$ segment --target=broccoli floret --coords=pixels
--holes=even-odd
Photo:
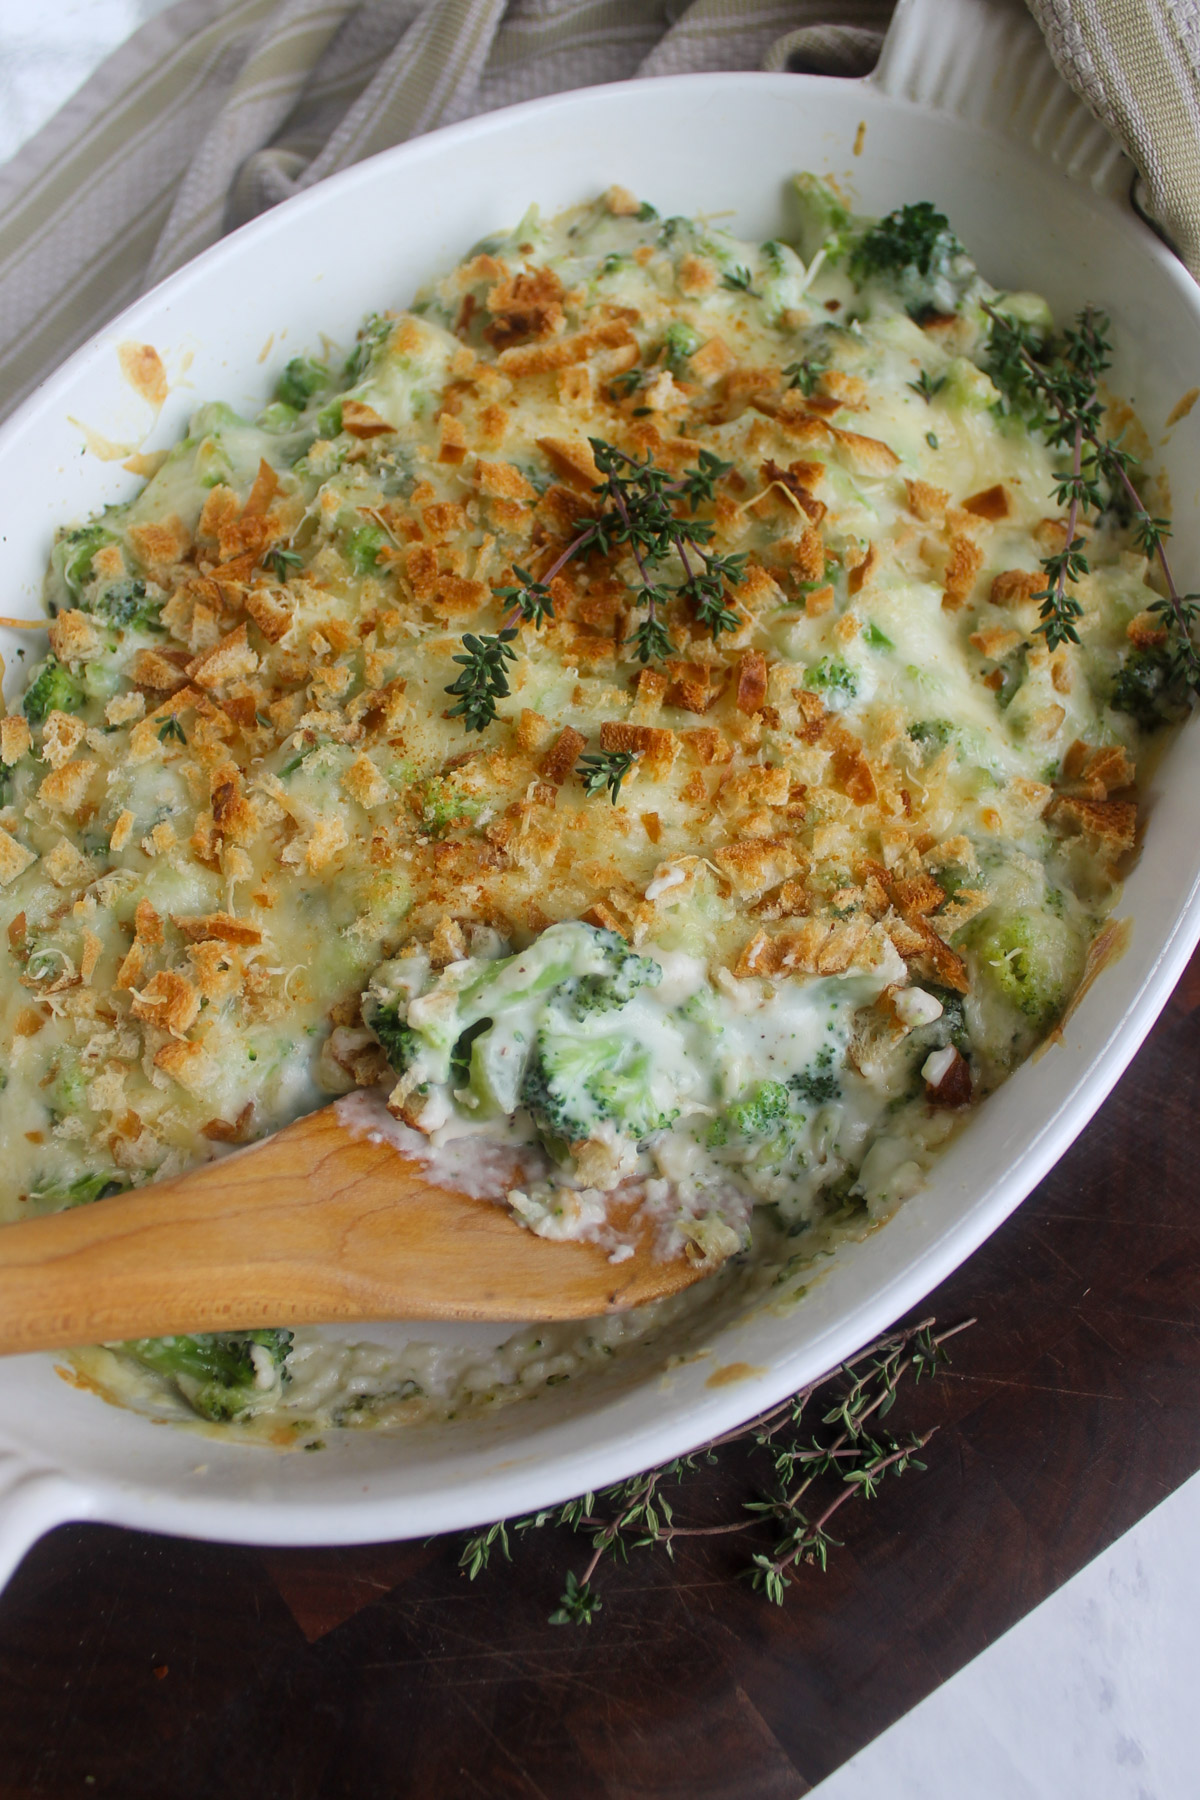
[[[912,1029],[906,1040],[905,1052],[909,1065],[909,1083],[907,1091],[897,1094],[889,1104],[889,1110],[898,1110],[914,1099],[924,1099],[927,1087],[920,1071],[931,1052],[954,1046],[970,1064],[973,1060],[973,1047],[967,1025],[962,995],[955,991],[924,980],[921,987],[942,1005],[942,1013],[935,1019]]]
[[[1007,323],[1012,329],[997,331],[994,325],[979,364],[1001,396],[996,410],[1002,415],[1012,414],[1024,420],[1030,428],[1041,427],[1046,421],[1045,403],[1025,358],[1026,354],[1037,360],[1041,357],[1046,337],[1046,332],[1011,318]]]
[[[191,416],[189,423],[189,436],[200,437],[231,427],[237,428],[246,426],[248,421],[229,404],[220,400],[203,403]]]
[[[840,700],[847,705],[857,696],[859,683],[857,673],[841,658],[826,657],[808,671],[806,680],[809,688],[823,692],[832,699]]]
[[[189,427],[189,442],[196,440],[192,468],[193,480],[207,488],[234,481],[234,466],[223,434],[229,429],[243,428],[249,423],[225,402],[209,402],[198,409],[192,417]]]
[[[967,1028],[963,996],[957,991],[926,982],[922,986],[943,1006],[942,1015],[924,1030],[937,1033],[939,1047],[950,1043],[964,1053],[971,1047]],[[946,886],[944,869],[939,876],[941,883]]]
[[[1028,676],[1027,645],[1021,644],[998,663],[995,671],[1000,677],[1000,685],[993,689],[997,706],[1002,710],[1007,710],[1024,684]]]
[[[1079,945],[1069,926],[1053,915],[1040,912],[1016,914],[984,924],[976,937],[976,948],[982,969],[1002,995],[1041,1031],[1048,1029],[1063,1011],[1079,972]]]
[[[574,1016],[583,1017],[594,1013],[611,1011],[625,1006],[642,987],[658,985],[662,978],[662,966],[653,959],[641,957],[626,949],[622,940],[613,933],[605,932],[603,938],[610,941],[605,944],[619,960],[610,973],[584,976],[567,985],[564,998]]]
[[[1131,715],[1142,731],[1150,732],[1181,717],[1183,709],[1173,676],[1172,660],[1162,647],[1131,652],[1122,664],[1114,681],[1110,703],[1113,709]]]
[[[156,631],[163,630],[160,617],[163,600],[148,597],[146,583],[139,579],[127,579],[109,584],[86,602],[85,610],[116,627]]]
[[[520,1091],[520,1103],[530,1114],[541,1138],[565,1145],[587,1137],[594,1121],[591,1117],[585,1118],[571,1109],[560,1094],[552,1088],[549,1078],[539,1056],[535,1053],[526,1067]]]
[[[304,357],[295,357],[287,364],[276,386],[276,399],[289,407],[302,411],[312,396],[331,385],[331,373],[327,365],[315,359]]]
[[[619,935],[573,921],[548,927],[531,946],[510,956],[472,959],[436,976],[425,967],[384,965],[363,1000],[363,1015],[397,1071],[430,1085],[448,1083],[453,1093],[470,1086],[474,1106],[509,1116],[525,1103],[536,1112],[547,1134],[568,1140],[589,1137],[602,1119],[639,1138],[659,1128],[669,1099],[652,1098],[663,1083],[633,1025],[621,1026],[620,1014],[642,988],[662,980],[661,964],[633,954]],[[409,1023],[412,995],[419,989],[439,1002],[421,1009]],[[521,1085],[532,1056],[533,1064],[523,1101]]]
[[[664,360],[669,371],[676,376],[686,376],[688,361],[701,346],[701,336],[691,327],[682,321],[675,321],[668,327],[664,340]]]
[[[521,1105],[529,1110],[540,1133],[569,1144],[590,1137],[601,1122],[609,1121],[623,1134],[640,1141],[667,1127],[678,1114],[658,1107],[651,1092],[653,1060],[651,1051],[638,1041],[618,1032],[603,1036],[592,1031],[571,1029],[566,1019],[556,1019],[538,1032],[536,1049],[525,1072],[520,1095]]]
[[[392,1001],[375,1006],[364,1014],[365,1020],[382,1045],[391,1067],[398,1074],[402,1074],[415,1060],[422,1046],[420,1036],[401,1019],[399,1001]]]
[[[806,171],[795,176],[792,181],[799,212],[797,235],[799,253],[806,263],[810,263],[819,250],[824,249],[828,260],[835,261],[844,246],[844,235],[849,223],[849,212],[828,183]]]
[[[356,382],[367,369],[377,348],[390,338],[392,330],[392,321],[382,315],[371,315],[360,329],[357,342],[344,367],[344,378],[351,383]]]
[[[414,796],[418,806],[421,827],[430,834],[440,836],[454,825],[470,823],[481,810],[482,800],[462,795],[455,785],[452,779],[444,776],[433,776],[420,785]]]
[[[78,1050],[64,1044],[57,1051],[41,1083],[48,1104],[56,1115],[75,1115],[87,1109],[87,1091],[89,1075]],[[52,946],[45,946],[41,951],[34,950],[27,965],[30,975],[37,979],[47,979],[63,971],[62,953],[55,953]],[[84,1194],[79,1199],[91,1199],[91,1194]]]
[[[835,1214],[843,1212],[850,1215],[863,1209],[863,1197],[858,1190],[858,1171],[848,1170],[820,1190],[819,1199],[828,1212]]]
[[[909,735],[912,740],[923,747],[927,756],[933,755],[950,741],[953,734],[953,728],[949,721],[941,719],[917,721],[908,728]]]
[[[274,401],[261,411],[254,420],[255,427],[272,435],[284,435],[298,428],[300,415],[295,407],[281,401]]]
[[[202,1417],[215,1422],[227,1421],[276,1402],[288,1377],[286,1362],[294,1336],[289,1330],[263,1329],[237,1333],[192,1335],[127,1341],[119,1347],[153,1372],[170,1380],[187,1404]]]
[[[385,538],[382,529],[375,525],[363,524],[347,533],[344,542],[344,555],[354,573],[365,577],[376,569],[379,552],[384,548]]]
[[[1002,396],[988,374],[973,360],[965,356],[956,356],[950,361],[944,378],[943,399],[948,404],[972,412],[981,413],[990,409],[994,412],[1002,403]]]
[[[590,1081],[588,1090],[604,1117],[610,1120],[625,1135],[641,1141],[668,1127],[678,1115],[678,1108],[664,1109],[657,1106],[649,1090],[653,1058],[648,1050],[625,1039],[622,1058],[615,1066],[600,1070]]]
[[[456,1041],[450,1060],[450,1079],[452,1087],[461,1088],[467,1086],[471,1078],[472,1047],[476,1038],[492,1028],[493,1022],[492,1018],[484,1018],[476,1021],[465,1030]]]
[[[744,1136],[771,1136],[787,1117],[789,1110],[789,1095],[787,1086],[773,1081],[766,1081],[757,1085],[747,1097],[730,1107],[727,1114],[731,1126]]]
[[[841,1088],[837,1077],[833,1072],[833,1048],[827,1044],[818,1054],[814,1062],[809,1068],[790,1077],[787,1086],[799,1100],[817,1106],[836,1101],[840,1098]]]
[[[33,725],[42,724],[52,711],[74,712],[82,705],[85,697],[83,687],[63,664],[52,654],[45,659],[24,696],[22,704],[26,719]]]
[[[103,546],[116,542],[114,534],[98,522],[62,532],[57,540],[52,555],[52,560],[71,596],[78,599],[85,584],[92,578],[94,553]]]
[[[128,1190],[131,1184],[127,1177],[109,1170],[89,1172],[70,1181],[62,1180],[35,1183],[31,1191],[34,1200],[51,1210],[63,1210],[77,1206],[90,1204]]]
[[[899,208],[867,230],[852,247],[847,267],[854,282],[882,281],[893,287],[911,315],[917,318],[932,311],[956,312],[966,291],[975,279],[975,269],[945,216],[926,201]]]

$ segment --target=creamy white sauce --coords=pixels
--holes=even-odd
[[[1045,811],[1075,744],[1138,750],[1136,725],[1109,702],[1134,620],[1157,599],[1144,561],[1109,517],[1090,533],[1079,647],[1052,659],[1036,634],[1036,606],[992,587],[1001,572],[1036,571],[1054,524],[1057,453],[1010,415],[982,367],[978,278],[961,257],[921,283],[857,292],[833,247],[742,244],[704,225],[610,216],[601,204],[496,239],[485,267],[459,271],[370,332],[353,374],[329,370],[325,393],[249,422],[209,404],[140,496],[102,529],[159,606],[165,593],[133,550],[136,530],[176,519],[193,534],[214,492],[241,509],[266,463],[280,481],[281,568],[256,590],[285,608],[281,637],[249,632],[253,666],[208,690],[263,736],[252,757],[228,733],[197,760],[202,714],[144,727],[173,676],[138,660],[168,650],[180,672],[233,626],[212,591],[169,629],[96,625],[97,645],[70,663],[86,737],[60,756],[40,725],[3,780],[0,825],[29,865],[3,877],[12,953],[0,963],[9,1216],[94,1197],[105,1185],[168,1175],[382,1075],[369,1028],[334,1020],[384,962],[384,988],[427,1047],[420,1082],[391,1097],[405,1124],[367,1095],[339,1102],[347,1121],[421,1159],[431,1180],[510,1205],[533,1230],[625,1248],[608,1213],[634,1196],[667,1251],[684,1241],[715,1262],[765,1229],[811,1244],[823,1219],[878,1218],[914,1190],[955,1117],[924,1103],[962,1049],[982,1095],[1024,1057],[1068,999],[1115,881],[1104,847],[1052,829]],[[463,629],[496,629],[491,583],[534,550],[529,523],[562,473],[541,446],[645,417],[663,434],[686,430],[742,471],[721,515],[721,548],[745,550],[762,577],[738,643],[686,649],[723,665],[724,699],[707,713],[634,699],[632,667],[609,646],[595,659],[528,631],[487,747],[447,720],[446,675]],[[632,1129],[628,1056],[586,1078],[605,1092],[582,1144],[539,1145],[523,1087],[549,989],[527,990],[539,952],[487,991],[495,1027],[473,1043],[469,1081],[449,1066],[488,971],[550,919],[580,919],[615,892],[630,904],[634,948],[663,973],[578,1035],[613,1029],[642,1055],[641,1128]],[[767,921],[861,908],[859,858],[911,877],[929,848],[948,898],[978,892],[973,923],[935,922],[971,977],[963,1003],[928,992],[890,945],[834,974],[734,975],[760,889],[737,891],[714,859],[770,837],[790,844],[810,895]],[[384,1423],[453,1412],[455,1395],[524,1391],[596,1361],[564,1330],[552,1353],[525,1337],[478,1359],[343,1347],[300,1333],[278,1417],[340,1419],[338,1392]],[[521,384],[462,318],[531,263],[558,275],[566,304],[634,320],[629,342]],[[606,724],[646,718],[675,736],[673,757],[639,760],[614,811],[568,778],[545,807],[538,758],[567,723],[594,745]],[[470,954],[434,974],[427,945],[459,877],[432,880],[428,863],[463,840],[508,848],[463,877]],[[807,735],[796,696],[816,694],[881,780],[878,816],[856,827],[830,737]],[[261,829],[242,844],[208,844],[215,758],[236,753]],[[828,594],[793,575],[810,514],[765,477],[768,456],[819,497]],[[204,993],[200,1013],[171,1031],[133,1013],[167,967]],[[786,366],[826,412],[775,419],[797,391],[782,385],[764,411],[736,401],[736,381]],[[260,933],[221,964],[178,923],[223,911]],[[61,544],[47,591],[55,608],[94,608],[103,594]],[[771,664],[769,702],[749,718],[732,703],[739,653],[751,642]],[[479,585],[478,617],[418,590],[413,549],[434,550],[438,579]],[[64,810],[45,797],[53,763],[72,753],[93,765],[86,802]],[[338,408],[356,400],[396,428],[382,455],[339,427]],[[982,556],[970,593],[948,605],[946,565],[955,540],[975,542]],[[166,932],[125,984],[117,982],[143,902]],[[796,802],[738,800],[738,783],[784,769]],[[770,1083],[788,1091],[775,1131],[738,1126]],[[490,461],[529,490],[506,514],[479,480]],[[200,558],[161,580],[180,589],[228,550],[210,529]],[[906,308],[961,306],[952,331],[922,330]],[[980,523],[964,503],[999,484],[1008,512]],[[682,323],[697,343],[668,369],[664,333]],[[529,839],[504,835],[514,810],[541,807]],[[513,749],[527,713],[545,727],[534,754]],[[391,684],[387,724],[373,725],[361,702]],[[458,418],[473,441],[462,462],[441,441]],[[610,383],[621,360],[642,388],[614,401]],[[714,722],[722,762],[689,747]],[[585,651],[614,621],[578,619]],[[1007,303],[1034,320],[1041,304],[1016,295]],[[603,969],[573,953],[572,980]],[[942,491],[931,512],[908,482]],[[623,1328],[589,1334],[609,1354]]]

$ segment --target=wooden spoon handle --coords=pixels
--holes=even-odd
[[[549,1243],[517,1225],[500,1205],[431,1187],[418,1167],[385,1143],[350,1134],[330,1107],[297,1121],[266,1141],[199,1171],[77,1209],[0,1228],[0,1353],[181,1333],[348,1320],[421,1319],[525,1320],[585,1317],[638,1305],[696,1278],[687,1263],[656,1263],[645,1253],[615,1265],[592,1243]]]

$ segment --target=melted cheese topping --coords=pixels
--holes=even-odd
[[[660,1176],[744,1234],[745,1198],[774,1200],[793,1229],[855,1192],[882,1208],[912,1189],[943,1126],[929,1112],[981,1094],[1030,1049],[1066,1004],[1133,838],[1133,721],[1110,705],[1114,677],[1153,598],[1144,561],[1112,522],[1090,531],[1079,644],[1050,652],[1036,632],[1041,558],[1065,537],[1052,495],[1058,456],[1007,407],[988,375],[983,286],[964,257],[923,325],[903,287],[855,286],[833,254],[745,244],[681,219],[664,223],[616,189],[598,203],[489,241],[405,312],[370,319],[343,373],[297,358],[257,422],[210,404],[135,500],[61,540],[47,581],[52,657],[2,731],[0,1027],[6,1051],[4,1216],[70,1203],[178,1169],[272,1129],[331,1095],[395,1079],[360,1001],[381,962],[416,955],[428,989],[441,970],[522,950],[557,922],[582,921],[695,971],[695,992],[637,1015],[693,1104],[720,1113],[773,1072],[761,1044],[783,1018],[811,1071],[821,1008],[835,1012],[840,1109],[786,1169],[695,1132],[670,1131],[650,1160],[577,1158],[563,1179],[575,1192]],[[464,633],[495,633],[513,585],[545,572],[598,509],[593,438],[681,479],[707,450],[727,464],[699,511],[715,551],[745,559],[724,598],[736,622],[714,638],[679,597],[661,606],[671,654],[643,667],[632,656],[640,577],[626,548],[571,558],[550,583],[553,618],[520,625],[496,721],[477,734],[448,712]],[[634,756],[617,800],[586,793],[577,763],[600,750]],[[451,1090],[437,1120],[401,1092],[402,1116],[430,1131],[470,1113]],[[562,1182],[523,1205],[539,1230],[562,1218]],[[702,990],[719,1053],[679,1013]],[[670,590],[688,573],[672,554],[653,573]]]

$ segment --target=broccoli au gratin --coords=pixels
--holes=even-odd
[[[501,1196],[534,1231],[600,1237],[619,1258],[629,1206],[649,1210],[664,1242],[717,1266],[763,1233],[795,1252],[831,1221],[876,1221],[915,1189],[946,1132],[1054,1027],[1078,985],[1136,835],[1135,753],[1170,710],[1159,597],[1119,505],[1089,515],[1075,642],[1044,630],[1045,559],[1068,548],[1060,448],[997,330],[1035,359],[1054,355],[1055,326],[1040,298],[992,290],[940,214],[922,203],[876,221],[851,217],[826,183],[798,178],[791,242],[744,243],[701,221],[662,217],[624,191],[487,240],[404,312],[371,316],[349,354],[294,357],[256,419],[208,403],[136,498],[58,536],[46,582],[50,647],[0,728],[4,1217],[93,1201],[247,1142],[337,1095],[383,1095],[407,1144],[502,1139],[518,1148],[523,1176]],[[317,1333],[257,1333],[116,1347],[102,1356],[108,1384],[164,1383],[210,1419],[392,1420],[453,1411],[481,1354],[333,1348]],[[467,1388],[491,1402],[587,1367],[646,1322],[514,1339]],[[1107,402],[1129,452],[1143,443],[1130,410]]]

